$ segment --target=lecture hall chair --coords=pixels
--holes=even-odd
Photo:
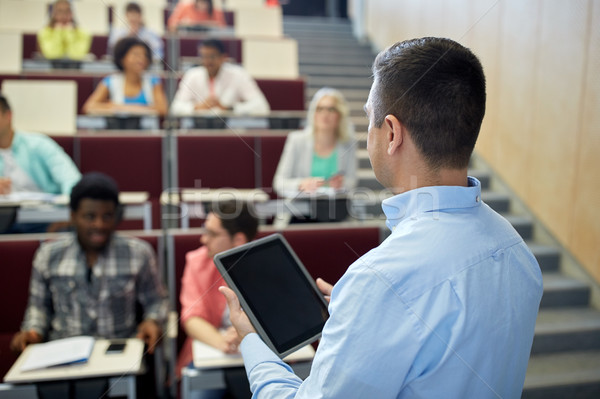
[[[28,300],[29,284],[33,259],[35,252],[41,243],[40,238],[23,238],[11,239],[3,238],[0,242],[0,252],[2,256],[2,262],[0,262],[0,300],[0,320],[3,320],[0,324],[0,379],[4,376],[17,358],[10,349],[10,341],[14,334],[19,331]]]

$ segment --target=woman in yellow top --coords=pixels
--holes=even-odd
[[[89,51],[92,39],[90,34],[78,27],[73,17],[70,2],[67,0],[57,0],[52,6],[51,18],[49,24],[38,33],[37,37],[39,48],[46,59],[65,59],[80,60],[84,58]]]

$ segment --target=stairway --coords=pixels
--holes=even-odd
[[[565,255],[558,245],[538,242],[535,221],[527,211],[515,206],[516,199],[506,189],[498,190],[503,187],[500,181],[481,159],[474,155],[469,174],[478,178],[482,184],[482,197],[485,202],[508,219],[527,243],[539,262],[544,277],[544,292],[537,321],[533,345],[522,397],[526,399],[579,398],[600,398],[600,312],[590,306],[590,280],[569,278],[561,271]],[[359,186],[373,194],[371,200],[366,206],[366,218],[383,220],[380,201],[390,195],[375,179],[366,150],[366,134],[368,122],[363,110],[371,84],[371,65],[375,56],[368,45],[361,44],[353,38],[351,25],[348,21],[323,18],[289,17],[284,18],[284,34],[297,40],[299,47],[299,70],[307,79],[306,101],[307,107],[316,90],[326,85],[341,90],[349,101],[352,119],[355,125],[358,144],[359,172]]]

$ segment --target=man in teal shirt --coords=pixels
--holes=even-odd
[[[35,133],[26,133],[14,130],[12,126],[12,111],[6,98],[0,94],[0,195],[23,192],[40,192],[54,194],[70,194],[71,188],[81,179],[81,174],[71,159],[58,144],[46,135]]]
[[[369,119],[367,149],[377,180],[396,194],[382,203],[391,233],[385,241],[353,263],[333,288],[318,279],[319,288],[330,297],[329,314],[309,377],[303,382],[262,342],[243,311],[233,291],[225,287],[219,288],[228,298],[231,320],[242,340],[240,346],[254,398],[394,398],[520,398],[534,334],[535,323],[543,288],[539,265],[519,235],[509,223],[482,201],[480,181],[467,175],[469,161],[485,112],[485,79],[480,62],[470,50],[449,39],[423,38],[397,43],[379,54],[373,65],[374,80],[365,109]]]

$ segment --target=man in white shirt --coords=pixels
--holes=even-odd
[[[227,58],[223,43],[218,40],[204,40],[199,47],[199,55],[201,59],[202,66],[192,68],[185,73],[173,101],[171,112],[176,115],[190,114],[196,111],[209,110],[218,111],[225,110],[232,111],[237,114],[254,115],[261,115],[268,114],[270,110],[269,104],[253,78],[240,66],[226,62]]]
[[[156,61],[161,61],[164,55],[163,42],[160,36],[146,27],[143,20],[142,10],[139,4],[134,2],[129,2],[125,8],[125,16],[126,26],[122,27],[116,27],[112,28],[110,34],[108,42],[108,54],[113,54],[114,47],[119,40],[130,36],[137,37],[148,45],[152,52],[152,58]],[[122,18],[121,14],[117,14],[115,18]]]

